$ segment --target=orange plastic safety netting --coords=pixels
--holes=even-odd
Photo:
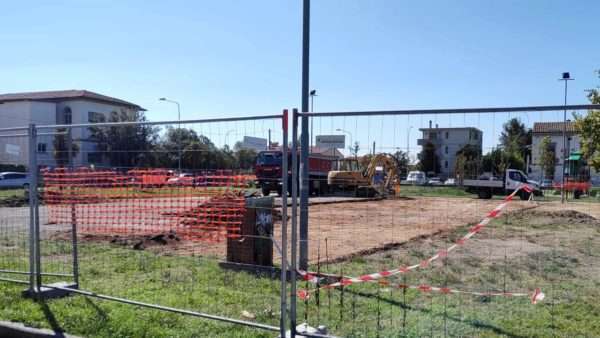
[[[125,172],[114,170],[92,170],[88,168],[58,169],[43,172],[43,198],[48,210],[49,223],[66,224],[76,224],[79,234],[110,235],[147,235],[175,231],[180,238],[197,241],[217,242],[232,237],[239,237],[240,229],[246,209],[244,194],[250,182],[254,181],[254,176],[223,170],[219,170],[186,175],[174,176],[168,171],[160,169],[130,170]]]

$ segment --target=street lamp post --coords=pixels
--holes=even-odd
[[[350,136],[350,147],[352,150],[353,144],[353,138],[352,133],[346,130],[338,128],[337,130],[336,128],[336,131],[346,133]]]
[[[408,129],[407,134],[407,142],[406,153],[409,164],[410,162],[410,133],[413,127],[414,126],[410,126]]]
[[[229,146],[228,143],[228,137],[230,133],[236,131],[233,129],[229,130],[225,133],[225,145]]]
[[[181,113],[180,104],[179,102],[162,97],[158,100],[173,103],[177,105],[178,115],[178,146],[178,170],[181,175],[182,167],[182,160],[181,139],[181,122],[180,124],[181,118]]]
[[[311,100],[310,101],[310,111],[311,113],[314,112],[314,97],[317,96],[318,96],[315,89],[314,89],[310,91],[309,95]],[[314,123],[314,119],[311,118],[310,121],[310,151],[312,151],[312,148],[314,144],[313,139],[314,141],[313,127]]]
[[[563,154],[562,177],[561,202],[564,203],[566,198],[565,187],[566,180],[565,179],[566,167],[566,163],[568,154],[567,147],[567,138],[566,134],[567,120],[566,116],[567,114],[567,101],[568,85],[568,81],[575,80],[570,78],[570,72],[564,72],[561,79],[558,81],[564,81],[564,105],[563,128],[562,132],[563,140]]]

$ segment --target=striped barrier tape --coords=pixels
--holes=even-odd
[[[540,288],[536,288],[533,292],[526,293],[522,292],[492,291],[485,292],[460,290],[447,287],[438,287],[425,284],[415,285],[411,285],[396,283],[391,283],[386,280],[383,279],[370,282],[375,282],[383,286],[401,289],[411,289],[419,291],[422,293],[455,294],[462,294],[486,297],[528,297],[532,304],[536,304],[544,299],[545,295]],[[304,290],[299,290],[297,296],[303,300],[307,300],[311,298],[311,294],[317,290],[310,290],[302,289]]]
[[[471,238],[479,232],[495,218],[499,217],[502,211],[513,199],[518,193],[522,190],[530,194],[530,200],[533,191],[530,185],[522,184],[509,195],[504,198],[503,202],[491,211],[478,223],[470,228],[469,232],[459,239],[453,244],[447,248],[439,250],[436,254],[424,260],[417,264],[411,265],[364,275],[357,277],[343,277],[337,282],[324,285],[310,291],[313,292],[322,289],[332,288],[374,281],[384,278],[404,273],[421,268],[425,268],[437,259],[447,257],[449,253],[463,245]],[[305,281],[318,285],[322,279],[317,274],[305,271],[298,271]],[[297,296],[308,294],[309,290],[299,290]]]

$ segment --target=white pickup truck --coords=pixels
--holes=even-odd
[[[511,193],[524,183],[533,191],[534,195],[543,195],[538,182],[528,180],[527,176],[520,170],[511,169],[506,169],[504,177],[500,178],[492,175],[483,175],[478,179],[474,180],[464,179],[463,184],[467,192],[476,193],[480,199],[489,199],[494,195],[507,195]],[[530,193],[522,189],[519,193],[519,197],[524,200],[528,200]]]

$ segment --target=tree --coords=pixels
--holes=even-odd
[[[394,157],[399,167],[398,169],[401,175],[407,175],[408,173],[409,159],[407,153],[403,151],[399,150],[397,150],[392,156]]]
[[[481,165],[483,172],[491,172],[496,175],[502,175],[506,169],[513,169],[524,170],[525,164],[523,158],[519,154],[512,152],[508,152],[501,148],[497,148],[486,154],[482,158]]]
[[[540,156],[539,160],[542,171],[544,177],[548,178],[552,178],[554,177],[556,157],[555,150],[551,143],[551,139],[549,136],[545,136],[541,141],[538,149]]]
[[[359,142],[356,141],[352,146],[349,146],[349,150],[352,155],[357,159],[358,157],[357,155],[360,148]]]
[[[90,140],[96,143],[98,151],[100,162],[108,161],[111,166],[116,167],[145,167],[155,165],[157,158],[155,152],[159,129],[153,126],[138,124],[104,127],[90,127]],[[108,122],[146,122],[147,120],[143,112],[122,109],[119,111],[114,111],[109,114]],[[101,114],[101,119],[95,122],[104,122],[104,116]]]
[[[67,130],[65,128],[57,129],[57,133],[54,137],[53,142],[53,156],[56,162],[57,166],[63,167],[69,164],[68,140],[67,139],[68,135],[66,135]],[[75,143],[71,141],[71,159],[76,157],[79,151],[79,146]]]
[[[237,142],[234,147],[234,157],[236,162],[235,166],[240,169],[251,169],[254,165],[256,161],[257,154],[255,150],[242,147],[242,143]]]
[[[436,174],[440,172],[440,166],[438,157],[436,153],[436,149],[435,145],[431,142],[427,142],[423,147],[423,149],[419,155],[420,160],[419,165],[420,170],[427,173],[432,172]]]
[[[598,171],[600,170],[600,110],[590,110],[586,116],[582,116],[578,114],[574,113],[575,121],[575,128],[581,140],[581,150],[584,158],[586,158],[591,167]],[[589,101],[593,104],[600,104],[600,91],[597,89],[593,89],[589,92],[588,97]]]
[[[456,153],[455,173],[455,177],[459,178],[462,183],[462,179],[472,177],[476,177],[480,166],[481,154],[481,150],[473,145],[467,144]]]
[[[532,141],[532,131],[525,126],[518,118],[512,118],[503,125],[503,131],[501,132],[500,141],[505,152],[517,155],[524,159],[530,156],[531,151],[529,146]]]

